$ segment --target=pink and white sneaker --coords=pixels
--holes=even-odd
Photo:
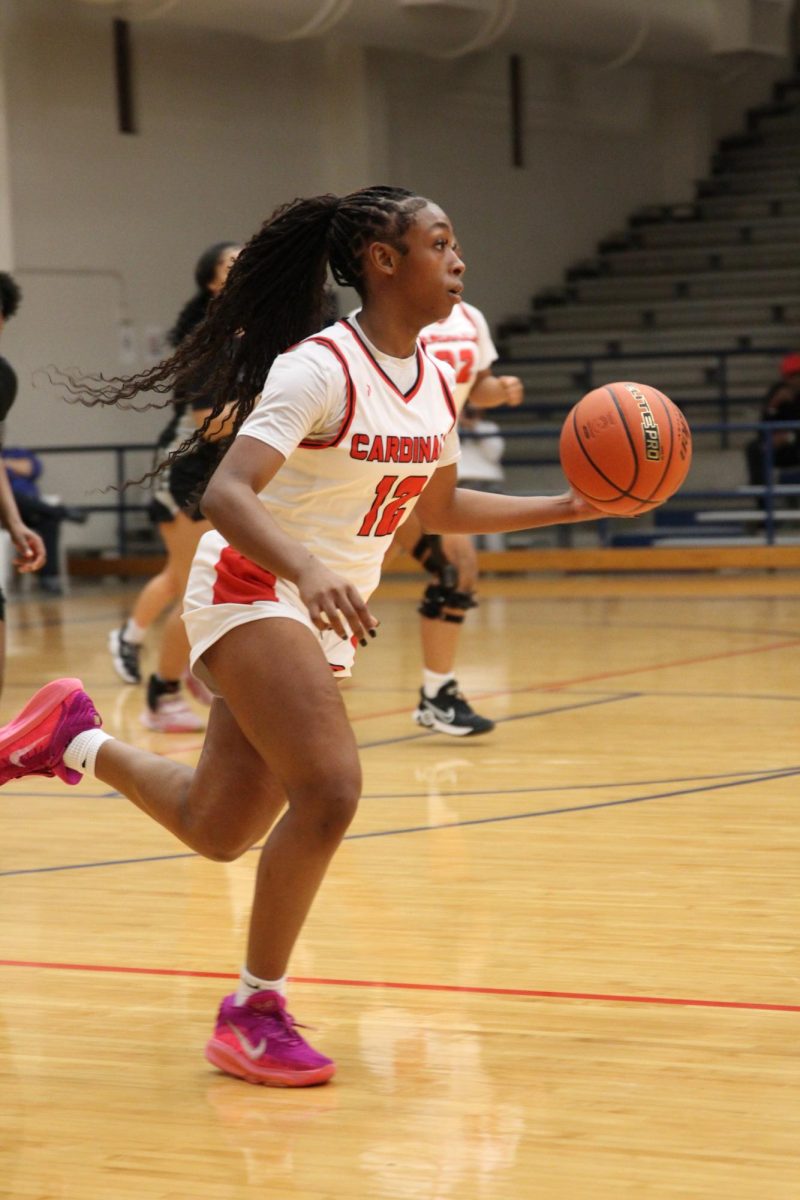
[[[12,780],[32,775],[57,776],[70,785],[79,783],[83,774],[63,764],[63,755],[68,745],[78,734],[101,725],[102,721],[89,696],[84,692],[81,680],[76,678],[63,678],[48,683],[35,694],[14,720],[0,729],[0,786]]]
[[[205,721],[194,712],[180,693],[160,695],[155,701],[155,707],[147,706],[140,718],[142,725],[152,731],[164,733],[190,733],[199,732],[205,729]]]
[[[187,667],[182,677],[182,682],[192,697],[198,702],[208,707],[212,704],[214,696],[210,689]]]
[[[281,1087],[302,1087],[324,1083],[335,1074],[335,1063],[312,1048],[297,1031],[298,1027],[286,1010],[286,1001],[278,992],[262,991],[251,995],[244,1005],[236,1005],[235,994],[226,997],[221,1004],[214,1033],[205,1048],[205,1058],[220,1070],[254,1084]]]

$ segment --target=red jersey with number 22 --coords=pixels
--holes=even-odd
[[[462,300],[454,306],[449,317],[426,327],[421,331],[420,340],[428,353],[450,366],[455,374],[454,398],[458,412],[462,410],[478,374],[488,369],[498,357],[486,320],[480,310]]]

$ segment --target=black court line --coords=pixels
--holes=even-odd
[[[429,833],[444,829],[502,823],[605,809],[643,803],[666,798],[675,798],[767,782],[800,775],[800,768],[793,768],[752,778],[740,779],[698,787],[648,794],[625,799],[547,809],[446,822],[434,825],[413,826],[345,835],[344,841],[362,840],[417,833]],[[0,877],[46,873],[185,859],[201,859],[200,855],[189,851],[163,855],[155,855],[126,859],[106,860],[0,871]],[[262,845],[252,846],[248,853],[260,850]]]
[[[628,692],[611,695],[606,694],[599,699],[588,700],[573,704],[548,707],[497,718],[495,724],[504,724],[514,721],[581,710],[624,701],[638,697],[641,693]],[[360,751],[384,746],[429,739],[433,736],[446,737],[451,744],[456,742],[463,744],[468,738],[454,739],[451,735],[439,734],[434,731],[427,730],[422,732],[369,742],[357,743]],[[481,740],[478,745],[485,747],[492,745]],[[473,746],[477,743],[472,741]]]

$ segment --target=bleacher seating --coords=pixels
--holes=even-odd
[[[640,378],[661,387],[690,414],[691,422],[757,421],[765,391],[775,378],[779,356],[800,347],[800,72],[775,85],[773,100],[747,112],[744,131],[722,140],[713,157],[709,176],[697,182],[694,202],[648,206],[632,214],[625,229],[611,233],[600,243],[596,256],[570,266],[561,285],[542,290],[533,297],[529,311],[504,321],[497,333],[504,368],[521,376],[527,389],[524,408],[511,412],[499,410],[496,418],[511,433],[527,421],[537,429],[528,439],[515,435],[509,443],[509,462],[553,464],[556,443],[542,436],[549,424],[556,432],[565,413],[583,391],[609,378]],[[751,522],[729,516],[703,520],[700,510],[679,515],[679,532],[653,520],[650,529],[626,536],[749,539]],[[746,479],[741,446],[754,433],[743,426],[737,434],[695,439],[699,456],[721,445],[731,450],[726,487],[735,487]],[[776,504],[775,539],[796,536],[797,510]],[[757,499],[745,496],[737,505],[759,516]]]
[[[800,73],[775,84],[773,100],[748,111],[743,132],[722,140],[713,158],[711,175],[697,183],[695,202],[649,206],[632,214],[626,229],[611,234],[601,242],[596,257],[569,268],[563,287],[549,288],[533,298],[530,312],[509,321],[498,331],[504,355],[509,358],[656,350],[793,347],[800,333],[800,266],[800,194]],[[752,388],[760,394],[774,375],[774,359],[761,364]]]

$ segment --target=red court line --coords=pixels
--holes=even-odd
[[[290,982],[328,986],[436,992],[458,994],[493,995],[534,998],[596,1001],[763,1011],[800,1012],[800,1004],[780,1004],[688,998],[534,989],[506,988],[425,983],[290,976]],[[193,978],[238,979],[237,973],[178,969],[0,959],[0,966],[40,969]]]
[[[702,664],[723,659],[763,653],[800,646],[800,639],[794,639],[745,649],[724,651],[718,653],[670,661],[649,665],[639,666],[584,676],[550,684],[532,685],[512,690],[513,694],[533,690],[554,690],[579,684],[617,678],[640,673],[667,669],[684,666]]]

